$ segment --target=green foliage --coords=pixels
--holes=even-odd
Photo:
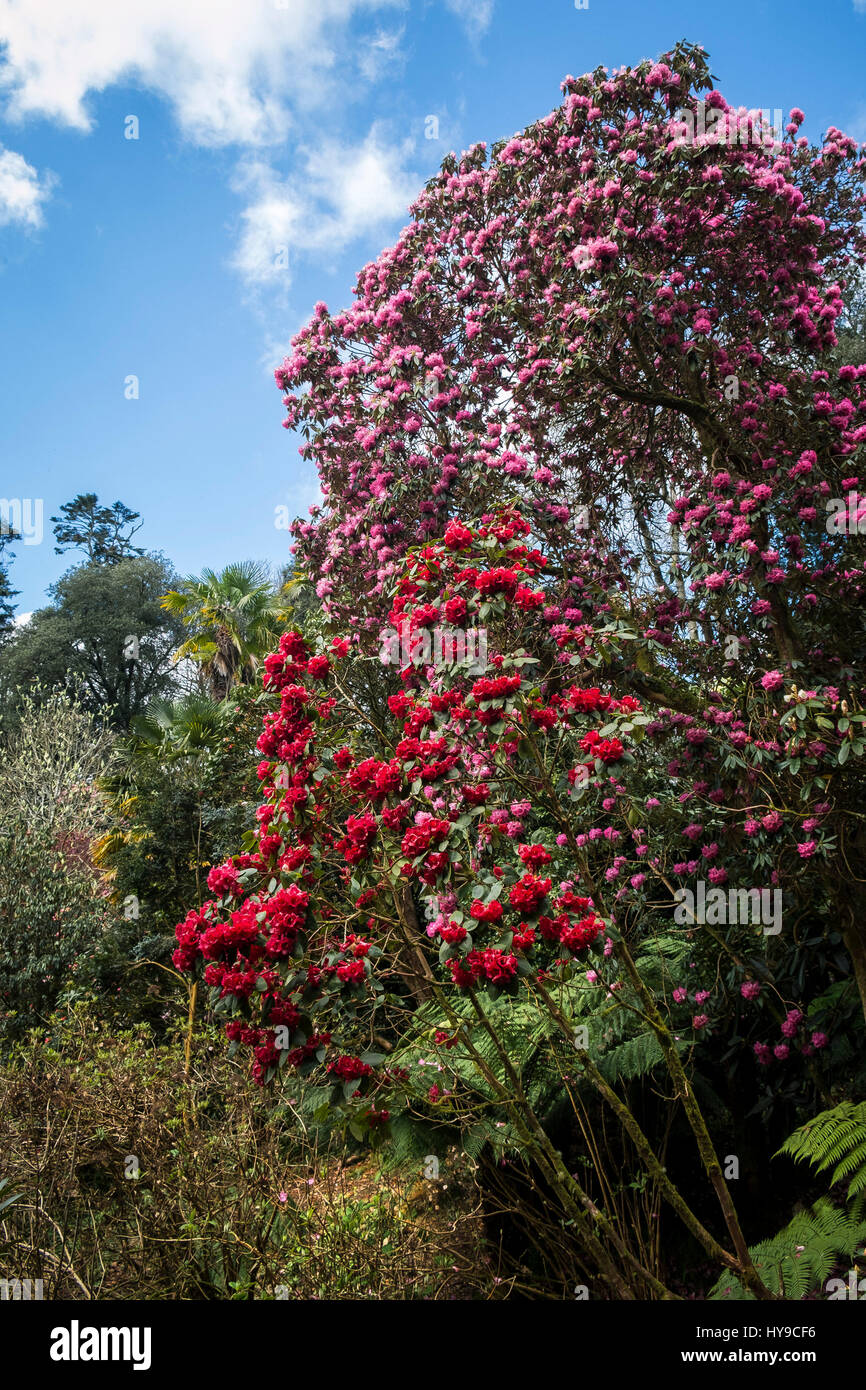
[[[597,1059],[599,1068],[605,1079],[612,1083],[621,1080],[627,1081],[649,1074],[663,1059],[663,1054],[655,1032],[647,1031],[638,1034],[604,1053]]]
[[[9,1184],[9,1178],[4,1178],[0,1180],[0,1212],[10,1207],[16,1202],[20,1200],[21,1194],[17,1192],[3,1198],[3,1191]]]
[[[32,830],[35,835],[53,835],[94,824],[82,803],[93,805],[94,780],[106,771],[115,745],[114,736],[98,726],[90,713],[65,692],[48,692],[39,687],[21,697],[21,724],[8,742],[0,766],[0,833],[11,833],[18,829]]]
[[[287,617],[286,605],[276,590],[267,566],[253,562],[241,562],[227,566],[220,574],[206,568],[200,577],[186,577],[178,588],[167,593],[162,600],[162,608],[182,619],[190,634],[178,649],[177,659],[188,658],[200,664],[214,699],[225,699],[236,683],[249,684],[254,678],[263,658],[276,644]]]
[[[15,536],[0,516],[0,644],[6,639],[13,629],[14,604],[10,601],[17,596],[18,591],[12,588],[9,576],[8,567],[2,560],[2,553],[5,547]]]
[[[193,692],[173,701],[161,700],[152,702],[142,715],[136,716],[132,723],[130,747],[137,757],[148,755],[167,760],[213,749],[232,726],[237,710],[235,706],[215,702],[204,694]]]
[[[13,631],[13,622],[14,606],[11,601],[19,593],[11,587],[7,568],[0,563],[0,642]]]
[[[153,958],[165,962],[174,944],[174,928],[193,902],[200,903],[208,896],[206,880],[210,866],[220,863],[236,845],[251,811],[255,790],[255,742],[261,717],[254,692],[240,686],[230,700],[217,704],[202,695],[190,695],[173,702],[155,702],[134,722],[130,734],[120,742],[112,768],[102,783],[113,824],[94,850],[96,862],[105,875],[115,905],[134,904],[134,913],[118,926],[122,949],[112,962],[102,961],[116,985],[130,959]],[[134,1008],[134,996],[126,1002]]]
[[[10,740],[0,767],[0,860],[15,869],[0,876],[0,1036],[18,1033],[49,1013],[74,976],[84,955],[99,943],[112,916],[91,861],[92,842],[106,827],[106,811],[95,782],[109,765],[114,740],[67,694],[36,692],[23,698],[21,727]]]
[[[592,1009],[593,1022],[590,1031],[590,1055],[608,1082],[629,1081],[649,1074],[664,1058],[655,1033],[647,1027],[640,1013],[619,1006],[619,1002],[608,999],[601,990],[584,991],[584,997]],[[659,996],[669,992],[681,978],[687,953],[686,943],[682,939],[659,934],[646,937],[634,962],[641,978]]]
[[[832,1169],[831,1185],[844,1181],[848,1181],[847,1198],[851,1200],[866,1192],[866,1102],[856,1103],[845,1101],[832,1108],[823,1111],[795,1131],[780,1148],[779,1154],[787,1154],[797,1162],[806,1161],[820,1174]]]
[[[6,730],[20,721],[19,706],[21,691],[63,688],[74,692],[83,707],[122,729],[154,699],[173,693],[178,683],[171,658],[183,625],[160,607],[160,599],[173,578],[164,561],[150,557],[121,559],[111,565],[94,562],[78,566],[62,577],[52,589],[53,605],[39,610],[3,647],[0,657],[0,693]]]
[[[111,564],[145,553],[131,544],[132,538],[142,526],[134,524],[141,517],[118,500],[110,507],[99,506],[97,494],[77,494],[72,501],[61,506],[59,517],[52,517],[56,541],[55,554],[63,554],[72,549],[83,549],[89,563]]]
[[[828,1199],[819,1199],[811,1209],[796,1214],[786,1227],[773,1238],[749,1248],[759,1274],[772,1293],[791,1299],[799,1300],[820,1290],[841,1257],[850,1260],[866,1240],[866,1220],[855,1220],[849,1212],[833,1206]],[[708,1297],[713,1300],[751,1300],[755,1297],[744,1288],[734,1275],[726,1273],[716,1283]]]
[[[844,309],[837,329],[838,345],[832,353],[834,364],[839,365],[847,364],[858,365],[866,361],[866,273],[861,269],[846,288],[843,295]]]

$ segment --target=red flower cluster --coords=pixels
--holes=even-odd
[[[531,873],[525,873],[509,892],[509,901],[514,908],[530,915],[535,915],[549,892],[551,887],[551,879],[541,880]]]
[[[348,775],[345,783],[356,795],[376,800],[382,800],[390,794],[400,790],[403,780],[402,772],[399,761],[395,758],[386,763],[374,758],[369,758],[357,765]]]
[[[493,923],[501,921],[503,914],[502,904],[497,900],[493,900],[487,903],[477,899],[472,902],[470,909],[470,916],[475,920],[480,922]]]
[[[288,633],[266,663],[265,689],[279,697],[279,708],[266,713],[259,743],[264,802],[257,814],[256,848],[210,870],[209,884],[222,901],[207,904],[177,927],[176,964],[190,970],[200,961],[225,1010],[243,1008],[246,1020],[228,1019],[229,1036],[254,1050],[254,1076],[264,1081],[281,1062],[293,1068],[322,1065],[333,1081],[394,1085],[400,1079],[353,1056],[355,1025],[342,1032],[346,1019],[358,1019],[383,987],[375,972],[382,947],[351,933],[339,940],[340,895],[349,889],[350,921],[383,891],[385,866],[405,880],[419,878],[437,892],[443,908],[436,934],[454,985],[516,988],[521,973],[556,967],[556,951],[574,954],[590,946],[604,930],[590,899],[562,890],[544,916],[554,879],[538,875],[558,860],[557,848],[521,840],[530,832],[530,801],[488,811],[502,774],[493,770],[498,745],[484,731],[523,686],[520,674],[504,674],[498,654],[491,675],[440,683],[421,698],[417,673],[403,673],[409,688],[388,698],[389,711],[403,726],[390,755],[357,758],[352,746],[339,746],[323,767],[315,747],[319,724],[330,716],[333,702],[306,681],[328,682],[332,660],[344,654],[332,644],[332,657],[308,657],[298,635]],[[426,547],[400,582],[397,606],[410,623],[468,617],[484,596],[505,595],[526,611],[537,609],[545,596],[523,585],[523,579],[546,562],[513,538],[527,532],[517,517],[505,525],[471,529],[454,523],[449,544]],[[578,714],[631,709],[596,690],[542,691],[528,695],[525,727],[547,729]],[[483,551],[488,569],[458,568],[452,559],[492,533],[510,550],[506,565],[488,545]],[[514,859],[488,864],[503,896],[489,898],[474,876],[496,846],[514,844]],[[331,1034],[310,1032],[308,1014],[328,1011],[341,1022],[339,1055],[329,1061]],[[617,761],[623,746],[590,730],[580,746],[605,761]],[[513,912],[510,945],[475,946],[472,937],[483,926],[500,933]],[[367,1100],[366,1119],[376,1125],[389,1113]],[[275,1030],[281,1023],[290,1033],[278,1054]],[[419,784],[432,811],[418,811]]]
[[[445,546],[452,550],[460,551],[470,547],[474,539],[473,532],[453,519],[446,528],[443,539]]]
[[[597,730],[590,730],[580,741],[580,747],[585,752],[607,764],[621,760],[625,750],[620,740],[616,738],[602,739]]]
[[[241,891],[237,868],[230,860],[221,865],[212,867],[209,872],[207,880],[208,888],[219,897],[240,895]]]
[[[408,858],[415,857],[427,851],[432,845],[441,844],[449,835],[451,828],[451,821],[432,818],[422,824],[413,826],[405,832],[401,845],[402,852]]]
[[[597,939],[604,929],[603,923],[594,916],[590,915],[573,924],[562,927],[559,933],[559,943],[575,954],[589,946]]]
[[[519,574],[513,570],[501,567],[488,571],[477,573],[475,580],[475,587],[482,596],[503,595],[511,600],[514,596],[520,581]]]
[[[342,1081],[358,1080],[372,1074],[372,1067],[359,1058],[348,1055],[342,1055],[328,1064],[327,1072]]]
[[[552,855],[541,845],[519,845],[518,854],[523,863],[532,868],[538,868],[552,860]]]
[[[484,950],[473,950],[462,960],[451,958],[448,963],[453,982],[460,987],[467,988],[482,980],[498,985],[510,983],[517,976],[518,962],[516,955],[494,948],[489,948]]]
[[[521,678],[517,676],[502,676],[493,678],[481,678],[472,685],[472,695],[478,701],[500,701],[517,692],[521,685]]]
[[[346,824],[346,836],[337,842],[336,847],[343,855],[348,864],[357,864],[368,856],[376,836],[378,827],[375,815],[370,811],[357,816],[349,814]]]

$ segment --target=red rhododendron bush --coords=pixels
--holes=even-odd
[[[847,366],[836,354],[838,317],[863,258],[863,159],[853,141],[831,129],[819,149],[798,137],[799,111],[776,142],[713,89],[703,53],[684,45],[658,63],[565,80],[563,104],[513,140],[448,161],[420,198],[398,243],[360,274],[354,306],[334,317],[321,304],[276,378],[320,476],[325,505],[296,526],[297,559],[323,606],[265,662],[258,821],[241,853],[209,874],[210,900],[178,926],[177,966],[201,972],[233,1048],[249,1049],[256,1081],[278,1085],[304,1122],[419,1159],[457,1139],[506,1185],[548,1286],[619,1298],[676,1296],[683,1270],[716,1296],[784,1296],[796,1242],[772,1259],[755,1251],[768,1189],[785,1190],[771,1157],[791,1130],[823,1108],[862,1097],[866,956],[862,689],[864,553],[858,525],[866,415],[866,366]],[[853,1215],[819,1278],[863,1235]],[[481,634],[463,659],[448,641]]]

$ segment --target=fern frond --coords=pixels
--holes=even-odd
[[[866,1188],[866,1102],[856,1103],[845,1101],[830,1109],[823,1111],[798,1129],[785,1141],[778,1153],[789,1155],[795,1162],[806,1161],[819,1173],[832,1169],[831,1185],[850,1178],[847,1194],[849,1199]]]
[[[612,1083],[621,1080],[628,1080],[647,1074],[663,1059],[663,1054],[655,1032],[647,1031],[619,1044],[594,1058],[598,1067],[605,1079]]]
[[[749,1248],[757,1272],[771,1292],[789,1299],[801,1300],[810,1294],[821,1290],[828,1276],[841,1257],[851,1259],[866,1245],[866,1221],[854,1218],[851,1212],[833,1206],[828,1199],[822,1198],[809,1210],[798,1213],[777,1236]],[[708,1293],[711,1300],[750,1301],[755,1297],[727,1270]]]

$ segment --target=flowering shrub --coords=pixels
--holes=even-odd
[[[866,914],[861,879],[863,558],[858,535],[824,525],[834,499],[860,487],[858,460],[866,435],[865,369],[833,362],[843,291],[864,251],[860,151],[837,130],[810,150],[793,111],[781,145],[737,147],[702,134],[684,148],[673,117],[712,85],[702,51],[682,45],[657,64],[566,79],[563,104],[516,139],[448,161],[420,198],[399,243],[360,273],[355,305],[334,317],[320,304],[276,378],[319,471],[327,506],[296,526],[297,554],[325,607],[318,644],[288,632],[266,664],[265,688],[272,700],[259,743],[263,805],[242,853],[212,875],[212,898],[178,927],[178,967],[201,969],[234,1045],[252,1049],[255,1078],[296,1077],[318,1119],[337,1119],[359,1140],[396,1141],[406,1121],[458,1126],[529,1154],[574,1234],[580,1258],[615,1295],[670,1293],[572,1172],[545,1130],[537,1082],[571,1096],[572,1085],[615,1114],[629,1157],[708,1256],[764,1298],[692,1078],[752,1097],[757,1109],[826,1099],[866,1010]],[[625,1094],[624,1082],[650,1071],[667,1077],[721,1210],[731,1249],[724,1249],[683,1196]],[[423,639],[399,677],[364,683],[382,621],[419,639],[445,620],[487,630],[487,671],[425,660]]]
[[[258,771],[265,797],[244,852],[210,871],[208,887],[215,896],[178,926],[174,962],[182,970],[200,969],[233,1047],[250,1048],[257,1081],[296,1074],[316,1097],[317,1113],[339,1119],[357,1137],[387,1137],[391,1119],[425,1106],[459,1123],[493,1107],[511,1134],[539,1149],[566,1203],[580,1211],[581,1196],[539,1127],[489,1012],[500,1001],[530,1001],[552,1051],[572,1047],[576,1024],[606,1009],[642,1022],[636,1036],[657,1038],[655,1057],[684,1079],[682,1049],[703,1046],[726,990],[695,989],[693,970],[712,982],[733,957],[729,988],[743,1006],[758,999],[737,952],[759,949],[749,923],[696,941],[694,925],[672,932],[673,886],[704,870],[721,882],[759,873],[766,849],[742,831],[743,805],[754,797],[745,760],[737,758],[721,799],[709,786],[683,797],[674,776],[663,797],[646,797],[682,727],[675,714],[651,719],[636,696],[606,691],[577,675],[604,662],[583,630],[552,637],[541,611],[563,581],[530,539],[530,525],[513,508],[460,528],[459,547],[445,540],[410,553],[394,595],[392,616],[432,622],[442,602],[458,596],[495,633],[490,675],[476,680],[462,669],[406,668],[401,690],[388,698],[388,726],[354,727],[339,673],[351,660],[341,638],[317,658],[297,632],[287,632],[265,665],[264,688],[279,703],[265,714]],[[799,1008],[783,1013],[775,1064],[797,1050],[805,1067],[818,1049]],[[598,1065],[604,1049],[601,1033],[576,1059],[583,1076],[619,1106]],[[419,1094],[419,1067],[431,1037],[439,1081]],[[812,861],[797,857],[791,890],[814,894]],[[492,1030],[501,1076],[477,1050],[476,1028]],[[689,1116],[709,1171],[715,1167],[708,1133],[698,1111]],[[718,740],[735,737],[737,720],[714,721],[715,706],[702,721]],[[516,609],[509,596],[519,583],[543,602]],[[414,1038],[405,1018],[407,995],[422,1007]],[[772,1059],[742,1043],[743,1060],[752,1070]],[[757,968],[778,993],[770,949]],[[774,952],[784,978],[789,947],[778,942]],[[623,1289],[605,1245],[607,1280]],[[385,1031],[392,1058],[371,1043]],[[501,576],[495,594],[484,578],[493,571]]]
[[[513,778],[533,739],[566,741],[569,762],[594,772],[631,758],[619,740],[602,740],[590,725],[601,710],[634,730],[644,718],[635,699],[618,700],[571,686],[556,694],[529,680],[529,668],[539,664],[525,649],[492,657],[498,675],[473,681],[462,672],[439,673],[426,691],[417,672],[405,672],[407,689],[389,698],[391,756],[361,757],[344,744],[338,699],[328,690],[330,673],[348,658],[344,643],[333,643],[330,658],[311,656],[299,634],[289,632],[265,664],[265,688],[279,695],[279,708],[266,712],[259,748],[265,757],[258,769],[265,796],[246,852],[211,870],[207,885],[216,896],[177,928],[176,966],[186,970],[201,960],[205,977],[227,1009],[249,1012],[247,1026],[229,1023],[231,1038],[254,1048],[256,1076],[263,1080],[275,1064],[275,1024],[289,1028],[282,1063],[304,1068],[314,1055],[321,1063],[341,1028],[357,1029],[357,1015],[376,1005],[376,969],[384,948],[359,932],[379,937],[395,902],[404,910],[410,884],[433,891],[428,900],[438,906],[425,935],[438,949],[445,977],[463,989],[480,980],[492,991],[565,968],[589,948],[602,948],[604,924],[589,897],[534,871],[570,859],[568,817],[558,807],[559,828],[529,830],[533,801],[514,802],[504,818],[486,806],[493,786]],[[545,570],[544,557],[526,546],[527,524],[514,512],[472,531],[463,528],[460,552],[448,542],[426,547],[410,560],[392,610],[414,622],[430,589],[444,584],[444,594],[508,622],[507,583],[491,598],[484,573],[465,564],[467,544],[507,562],[496,572],[533,581]],[[360,1061],[351,1075],[344,1055],[335,1074],[343,1081],[367,1080],[375,1073]],[[570,766],[563,765],[549,791],[571,799]],[[309,1027],[312,1016],[327,1018],[328,1028]],[[387,1075],[359,1091],[387,1087]]]
[[[329,612],[356,644],[381,618],[411,537],[443,535],[449,550],[462,555],[470,543],[459,515],[518,498],[562,583],[546,597],[485,557],[473,593],[506,597],[520,612],[528,602],[567,661],[575,651],[603,664],[610,685],[641,700],[657,737],[673,734],[667,772],[694,815],[677,860],[692,878],[702,863],[714,888],[732,881],[734,842],[770,887],[785,873],[794,911],[817,896],[842,934],[866,1008],[866,897],[854,864],[866,847],[856,818],[861,775],[848,761],[863,756],[862,667],[863,544],[857,502],[846,504],[847,525],[835,526],[842,499],[860,496],[866,424],[865,365],[840,364],[834,353],[843,289],[854,284],[864,253],[863,149],[834,128],[816,149],[798,134],[804,113],[792,111],[781,142],[737,144],[707,133],[685,144],[676,113],[706,105],[733,118],[700,50],[683,44],[657,63],[565,79],[563,104],[516,138],[448,160],[420,197],[398,243],[360,273],[354,306],[333,317],[321,304],[276,375],[291,424],[306,434],[301,452],[317,464],[327,505],[296,525],[297,554]],[[725,846],[715,833],[726,795],[719,776],[747,783],[737,835]],[[617,766],[617,738],[598,731],[598,756]],[[627,858],[607,866],[624,887],[632,876]],[[798,890],[793,870],[812,863]]]
[[[324,600],[351,627],[361,627],[395,575],[411,539],[446,534],[456,511],[475,511],[470,499],[503,500],[517,487],[528,500],[534,525],[558,555],[575,556],[579,581],[593,565],[628,574],[636,554],[661,561],[657,523],[670,512],[680,540],[681,585],[652,576],[642,617],[645,641],[668,649],[715,595],[730,616],[722,631],[771,636],[787,658],[809,643],[812,610],[830,590],[850,592],[849,550],[827,538],[825,499],[856,487],[857,469],[849,466],[864,438],[863,367],[827,367],[846,283],[863,254],[861,154],[854,142],[832,128],[818,150],[797,134],[804,113],[792,111],[781,146],[726,144],[707,134],[684,150],[674,112],[694,106],[712,82],[702,50],[681,46],[661,63],[565,79],[563,104],[512,140],[449,159],[418,200],[399,242],[359,274],[355,304],[335,317],[321,303],[276,376],[287,406],[286,425],[302,428],[321,477],[327,508],[295,526],[301,552]],[[592,524],[579,552],[568,541],[583,503]],[[634,536],[624,535],[623,506],[638,503]],[[713,89],[708,104],[727,112],[725,98]],[[729,621],[740,608],[744,628]]]

